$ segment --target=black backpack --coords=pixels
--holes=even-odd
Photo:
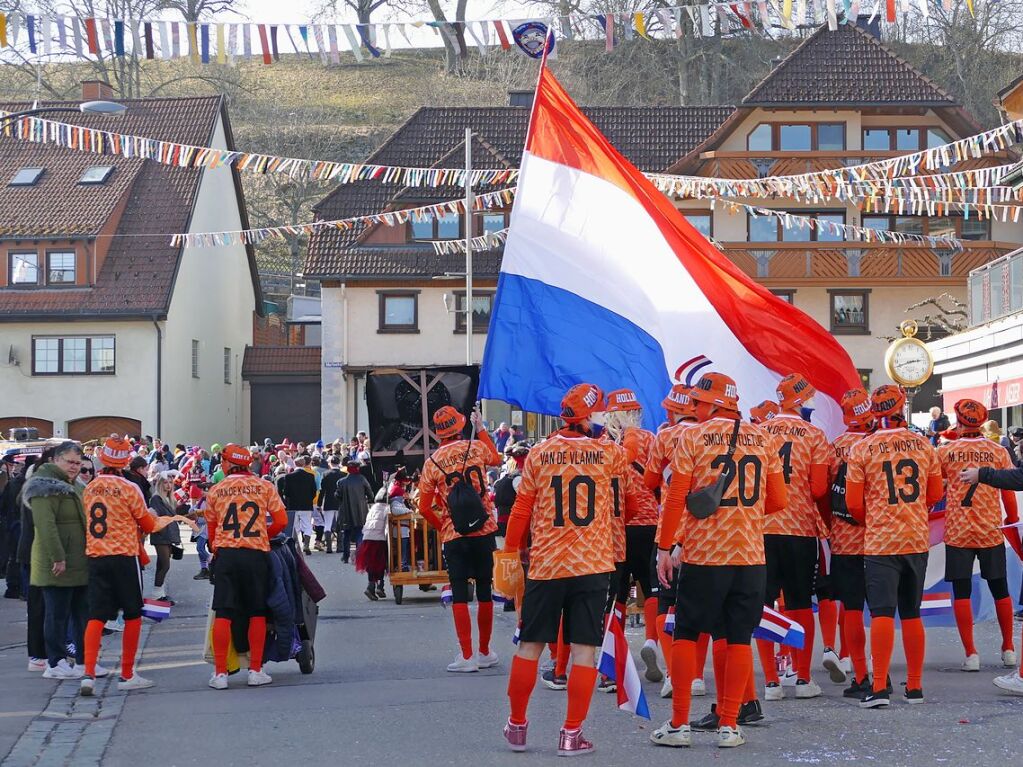
[[[514,480],[522,475],[516,473],[506,475],[498,480],[494,485],[495,499],[495,505],[500,509],[510,509],[513,507],[517,497]]]
[[[448,489],[447,502],[448,511],[454,531],[463,536],[479,532],[487,522],[489,516],[481,497],[467,477],[465,471],[471,447],[471,438],[461,472],[445,473],[431,455],[430,459],[444,474]]]
[[[847,463],[843,461],[840,465],[831,486],[831,507],[833,516],[847,523],[854,525],[858,524],[849,512],[846,503],[846,485]]]

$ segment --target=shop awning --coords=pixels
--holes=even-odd
[[[952,414],[954,405],[958,400],[969,398],[982,403],[989,409],[1008,407],[1023,405],[1023,377],[1016,377],[978,386],[955,389],[946,389],[942,391],[944,412]]]

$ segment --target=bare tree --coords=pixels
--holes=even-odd
[[[226,12],[235,12],[236,0],[158,0],[159,10],[176,10],[181,14],[186,22],[195,22],[212,17],[219,13]]]

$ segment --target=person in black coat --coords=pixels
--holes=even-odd
[[[971,468],[963,470],[960,475],[960,480],[967,484],[985,484],[1002,490],[1023,491],[1023,466],[1010,469],[994,469],[990,467],[982,467],[978,468]],[[1023,583],[1021,589],[1018,601],[1019,605],[1023,606]],[[1023,609],[1019,609],[1015,614],[1017,618],[1023,617]]]
[[[148,463],[146,459],[142,457],[136,457],[131,460],[127,469],[123,470],[123,476],[130,481],[138,486],[143,495],[147,506],[150,504],[152,493],[150,483],[147,478],[146,474],[148,470]]]
[[[350,460],[345,464],[349,474],[337,483],[336,491],[339,507],[337,522],[339,533],[340,552],[344,563],[348,563],[350,558],[350,548],[352,541],[358,546],[362,539],[362,530],[369,512],[369,505],[374,502],[374,492],[368,480],[361,473],[361,465],[359,461]]]
[[[310,545],[312,534],[312,515],[317,494],[315,475],[305,469],[306,460],[301,456],[296,459],[296,469],[280,478],[278,482],[278,490],[293,521],[293,533],[301,535],[304,554],[311,555]]]
[[[320,484],[319,505],[323,515],[326,547],[326,553],[333,553],[333,529],[339,506],[339,501],[336,494],[337,483],[345,476],[340,470],[340,458],[332,454],[328,459],[328,470],[323,476]]]

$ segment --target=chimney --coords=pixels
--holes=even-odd
[[[533,103],[535,89],[522,90],[514,89],[509,89],[508,93],[509,97],[509,106],[516,107],[522,107],[531,108]]]
[[[112,100],[114,97],[114,92],[112,88],[108,83],[97,80],[86,80],[82,82],[82,101]]]

